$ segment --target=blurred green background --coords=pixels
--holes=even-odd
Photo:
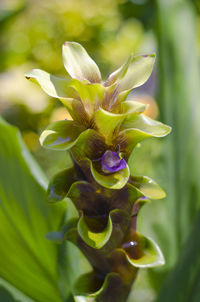
[[[200,1],[172,0],[59,0],[32,1],[1,0],[0,8],[0,115],[11,124],[18,127],[28,148],[49,178],[62,168],[71,165],[70,158],[63,152],[55,152],[41,148],[38,141],[39,135],[45,126],[50,122],[65,118],[69,115],[58,101],[47,96],[36,86],[24,79],[24,72],[33,68],[40,68],[54,74],[67,76],[62,63],[61,46],[65,40],[80,42],[99,66],[104,78],[124,62],[131,53],[142,54],[155,52],[157,56],[156,65],[150,79],[146,84],[130,93],[133,99],[151,104],[146,114],[172,126],[173,130],[169,137],[162,140],[150,139],[135,150],[130,159],[131,173],[138,175],[143,174],[152,177],[166,190],[167,198],[161,201],[154,201],[142,209],[139,219],[139,228],[141,232],[154,238],[160,246],[166,258],[166,265],[158,269],[140,270],[129,301],[146,302],[157,301],[200,302],[200,235],[200,108]]]

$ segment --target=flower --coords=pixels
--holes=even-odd
[[[101,164],[103,172],[107,173],[111,173],[116,172],[125,168],[126,168],[127,163],[126,163],[125,159],[121,159],[117,152],[112,152],[114,151],[107,150],[102,157],[101,162]]]
[[[155,54],[135,56],[131,55],[127,61],[119,68],[110,75],[105,82],[103,82],[99,68],[81,45],[75,42],[65,42],[63,46],[63,58],[64,66],[71,79],[57,77],[39,69],[33,69],[25,74],[26,78],[36,82],[49,96],[57,98],[63,103],[73,120],[67,120],[57,121],[49,125],[42,133],[40,137],[40,142],[43,147],[55,150],[69,150],[73,159],[82,169],[90,171],[95,181],[104,187],[114,189],[121,189],[128,181],[130,177],[130,171],[127,162],[132,151],[139,142],[149,137],[162,137],[166,135],[170,132],[171,128],[142,114],[146,107],[145,105],[131,100],[125,100],[131,90],[144,84],[151,74],[155,59]],[[120,146],[120,154],[110,151],[117,146]],[[101,162],[96,163],[95,159],[101,157]]]

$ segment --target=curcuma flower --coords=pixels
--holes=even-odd
[[[107,150],[102,157],[101,162],[101,164],[103,172],[107,173],[111,173],[116,172],[120,170],[125,169],[127,165],[126,161],[122,157],[122,160],[118,154],[119,153],[114,152]]]
[[[55,150],[69,150],[74,163],[73,168],[64,170],[57,174],[49,184],[48,193],[48,201],[53,202],[59,201],[67,197],[73,201],[79,213],[79,218],[69,222],[58,235],[57,241],[64,240],[69,240],[78,246],[89,260],[93,268],[93,272],[80,277],[75,286],[75,294],[95,297],[95,301],[125,301],[139,267],[151,267],[163,264],[164,260],[160,250],[153,240],[140,234],[136,229],[137,216],[141,206],[151,199],[159,199],[165,197],[164,191],[150,178],[143,176],[130,176],[128,161],[130,154],[139,142],[150,137],[163,137],[171,131],[170,127],[143,115],[146,105],[130,100],[126,100],[131,90],[145,83],[151,74],[156,55],[132,56],[121,67],[111,74],[105,82],[102,81],[101,74],[98,67],[80,44],[73,42],[65,42],[63,46],[63,59],[64,65],[71,79],[59,78],[39,69],[35,69],[25,74],[26,78],[37,82],[47,94],[60,100],[71,115],[72,119],[55,122],[47,127],[40,136],[41,145],[47,148]],[[49,239],[55,240],[55,232],[48,234]],[[109,288],[115,288],[115,293],[110,292]]]

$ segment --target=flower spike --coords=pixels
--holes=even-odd
[[[171,128],[144,115],[146,105],[126,99],[131,90],[145,83],[151,74],[155,59],[155,55],[135,56],[131,55],[127,62],[109,76],[103,84],[99,68],[81,45],[75,42],[65,42],[63,46],[63,59],[64,65],[71,79],[58,78],[44,71],[37,69],[27,72],[25,76],[40,85],[43,90],[50,96],[59,99],[69,112],[73,120],[58,121],[48,126],[42,133],[40,137],[40,142],[43,147],[55,150],[61,150],[70,152],[73,163],[73,167],[61,171],[50,181],[47,193],[47,202],[54,203],[64,200],[68,202],[70,198],[77,210],[78,216],[70,220],[60,230],[53,230],[47,235],[47,239],[59,244],[64,244],[65,240],[71,241],[84,253],[91,265],[93,271],[80,277],[76,283],[74,293],[95,299],[99,302],[112,301],[118,302],[125,301],[137,274],[138,269],[158,266],[164,264],[164,258],[158,245],[151,239],[140,234],[137,230],[137,218],[143,205],[150,202],[149,198],[154,199],[160,199],[165,197],[165,193],[150,177],[130,175],[128,162],[129,156],[138,143],[147,138],[154,137],[163,137],[170,133]],[[116,291],[110,291],[113,287]]]

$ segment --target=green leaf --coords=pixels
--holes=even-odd
[[[128,180],[130,175],[130,171],[128,165],[123,169],[111,174],[105,174],[98,172],[95,168],[95,164],[91,162],[88,158],[89,163],[90,161],[90,166],[91,172],[94,178],[101,186],[111,189],[118,189],[118,190],[124,187],[126,184]]]
[[[123,248],[126,254],[128,261],[134,266],[139,268],[156,267],[164,264],[165,263],[164,258],[160,249],[158,246],[151,238],[144,236],[138,232],[134,232],[134,234],[130,236],[130,238],[123,244]]]
[[[155,181],[150,178],[146,176],[131,176],[130,179],[130,183],[134,185],[136,187],[147,197],[153,199],[161,199],[166,197],[166,194]]]
[[[119,92],[126,90],[132,89],[137,87],[140,86],[146,82],[151,74],[155,59],[155,54],[151,54],[153,55],[139,56],[130,56],[130,57],[127,62],[109,76],[105,84],[106,86],[110,86],[111,85],[116,84],[117,90]]]
[[[82,81],[83,80],[87,80],[92,83],[100,83],[101,81],[101,75],[98,67],[96,64],[90,57],[87,53],[85,49],[79,44],[75,42],[65,42],[63,46],[63,59],[64,65],[67,71],[70,75],[71,77]]]
[[[53,178],[49,184],[47,192],[47,200],[50,202],[57,202],[63,200],[64,198],[67,194],[72,184],[75,180],[75,172],[73,167],[64,170],[56,174]]]
[[[84,214],[82,214],[78,223],[78,232],[81,237],[89,246],[93,248],[98,249],[102,248],[108,241],[112,233],[112,222],[110,217],[109,215],[107,224],[106,228],[103,231],[99,232],[95,232],[91,231],[86,222],[84,216]]]
[[[0,284],[0,300],[3,302],[21,302],[22,300],[21,301],[17,299],[17,301],[10,292],[2,286]]]
[[[88,114],[89,116],[93,116],[92,115],[98,107],[99,107],[103,100],[105,92],[105,87],[102,85],[98,83],[93,84],[86,82],[81,81],[74,79],[73,79],[70,84],[70,88],[71,87],[76,90],[78,94],[80,97],[82,103],[83,103],[85,110]]]
[[[77,125],[72,121],[65,120],[63,121],[58,121],[49,125],[42,133],[40,137],[40,142],[43,147],[54,150],[66,150],[70,149],[73,145],[75,145],[78,138],[81,132],[85,130],[85,128]]]
[[[199,282],[200,268],[200,243],[199,239],[200,221],[200,212],[199,210],[197,217],[189,235],[185,243],[182,247],[179,256],[178,260],[174,268],[170,272],[167,277],[156,300],[158,302],[163,302],[174,301],[178,302],[199,301],[200,299],[200,286]]]
[[[59,98],[67,98],[65,97],[72,98],[77,96],[76,90],[75,92],[69,85],[70,81],[66,79],[60,78],[57,77],[52,75],[45,71],[38,69],[34,69],[25,73],[25,77],[29,80],[29,79],[34,82],[40,85],[42,89],[43,89],[45,93],[52,97]]]
[[[164,252],[165,252],[166,262],[165,272],[174,267],[182,252],[188,247],[189,242],[185,245],[188,236],[193,226],[200,204],[200,159],[199,155],[200,145],[200,117],[199,119],[200,105],[199,99],[200,91],[200,86],[199,53],[198,55],[199,41],[196,34],[197,27],[196,20],[198,14],[191,1],[183,0],[179,6],[180,1],[167,1],[157,0],[157,16],[158,24],[156,32],[159,56],[158,64],[159,78],[159,93],[157,99],[161,118],[163,122],[171,125],[173,129],[172,134],[165,142],[162,154],[162,159],[157,167],[167,192],[167,197],[165,202],[162,206],[162,212],[158,219],[155,228],[155,233],[157,233]],[[199,272],[197,267],[200,262],[198,258],[194,259],[193,250],[190,255],[188,251],[188,260],[191,259],[191,266],[186,262],[182,262],[182,267],[177,267],[177,280],[175,276],[168,287],[172,286],[171,296],[173,301],[180,302],[193,301],[200,301],[199,276]],[[198,232],[194,236],[194,247],[196,235],[196,255],[199,255],[199,237]],[[167,292],[165,291],[159,301],[169,301]],[[162,281],[158,283],[161,279],[157,272],[158,278],[157,284],[161,285]]]
[[[23,142],[17,129],[9,125],[0,118],[0,138],[1,142],[0,147],[0,204],[1,208],[0,215],[0,235],[1,239],[0,254],[0,276],[6,280],[29,297],[35,301],[42,302],[46,301],[53,302],[57,301],[62,302],[61,294],[58,288],[57,257],[57,247],[46,240],[45,235],[52,230],[59,228],[65,213],[65,204],[60,204],[56,207],[47,204],[45,200],[47,182],[41,171],[29,153]],[[66,293],[70,289],[66,287]]]

